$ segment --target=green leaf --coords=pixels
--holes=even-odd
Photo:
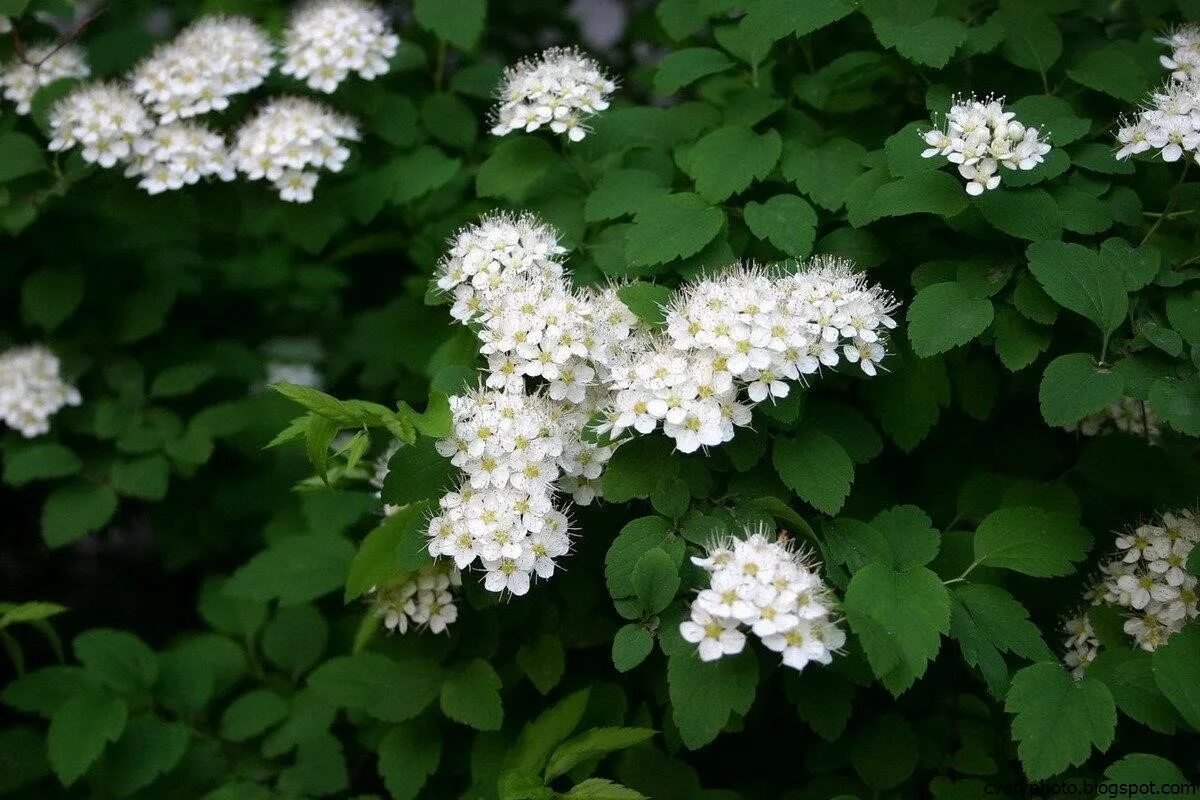
[[[385,503],[404,506],[408,504],[437,498],[452,485],[458,473],[452,463],[437,452],[434,440],[429,438],[419,438],[415,443],[399,448],[388,463],[388,472],[382,488],[382,498]]]
[[[878,562],[864,566],[854,575],[846,591],[844,606],[851,628],[861,641],[872,670],[893,695],[897,696],[908,688],[922,675],[940,648],[941,635],[950,631],[950,604],[947,590],[937,575],[925,567],[916,567],[900,573]]]
[[[170,465],[166,458],[160,455],[153,455],[141,459],[131,460],[120,460],[113,463],[112,472],[112,485],[120,495],[151,501],[160,501],[166,496],[169,480]]]
[[[270,662],[295,679],[315,664],[324,652],[329,639],[329,626],[320,612],[312,605],[307,604],[279,608],[270,622],[263,631],[262,644],[263,653]]]
[[[585,712],[590,694],[590,687],[568,695],[525,725],[507,759],[505,766],[510,773],[540,774],[552,751],[575,730]]]
[[[616,169],[604,173],[586,200],[584,208],[584,219],[589,222],[616,219],[626,215],[636,214],[658,202],[670,194],[670,188],[665,180],[658,173],[640,169]]]
[[[117,496],[112,487],[106,485],[68,484],[54,490],[47,499],[42,511],[41,526],[44,539],[50,547],[58,547],[74,541],[89,533],[105,526],[113,516],[117,506]]]
[[[790,0],[760,0],[749,6],[739,26],[740,32],[745,39],[755,43],[756,47],[765,51],[775,42],[790,35],[801,37],[825,27],[852,13],[855,9],[850,0],[807,0],[803,3],[797,3]]]
[[[899,571],[904,571],[912,567],[925,565],[937,556],[941,543],[941,537],[928,515],[918,507],[911,505],[900,505],[879,512],[870,523],[871,528],[883,536],[890,551],[889,564]]]
[[[1116,723],[1116,714],[1112,695],[1103,683],[1085,677],[1075,681],[1058,663],[1039,663],[1024,668],[1015,675],[1005,701],[1005,711],[1014,715],[1012,729],[1020,760],[1027,776],[1032,780],[1048,778],[1072,766],[1081,765],[1089,756],[1093,747],[1104,752],[1113,741]]]
[[[643,555],[653,549],[660,548],[672,556],[674,564],[682,561],[683,551],[683,539],[669,538],[671,524],[663,517],[651,516],[632,520],[623,527],[610,546],[605,559],[605,578],[611,596],[615,598],[626,598],[634,595],[633,574],[636,565]]]
[[[1006,59],[1017,66],[1044,74],[1060,57],[1063,47],[1063,39],[1058,27],[1051,17],[1037,10],[1036,4],[1008,4],[997,13],[1006,33],[1000,50]]]
[[[487,10],[487,0],[416,0],[414,7],[414,14],[419,26],[432,32],[439,38],[463,50],[472,50],[483,32]]]
[[[646,266],[665,263],[680,258],[687,258],[699,252],[715,238],[725,224],[725,216],[722,210],[709,204],[695,194],[684,193],[670,195],[638,212],[626,241],[626,255],[630,264]]]
[[[0,184],[24,176],[46,170],[46,160],[41,145],[32,138],[21,133],[7,132],[0,135]]]
[[[1152,383],[1149,400],[1151,405],[1159,417],[1177,431],[1192,436],[1200,436],[1200,374],[1193,374],[1189,379],[1180,381],[1169,378],[1159,378]]]
[[[1053,193],[1053,199],[1061,213],[1063,227],[1070,231],[1087,235],[1099,233],[1112,226],[1113,220],[1104,203],[1093,195],[1081,189],[1068,186],[1056,188]]]
[[[665,323],[664,308],[671,298],[672,290],[667,287],[640,281],[620,287],[617,293],[622,302],[641,320],[654,327],[660,327]]]
[[[288,703],[279,695],[268,689],[254,689],[240,696],[227,707],[222,715],[220,723],[220,732],[222,737],[232,742],[241,742],[260,735],[283,720],[288,715],[289,709]]]
[[[1050,344],[1050,334],[1048,330],[1032,323],[1010,308],[1004,307],[997,310],[993,325],[994,345],[1002,364],[1010,371],[1018,371],[1030,365]]]
[[[392,163],[392,175],[394,175],[394,187],[390,196],[393,203],[405,203],[415,200],[449,183],[458,174],[461,164],[459,159],[448,156],[435,146],[421,145],[411,152],[395,159]]]
[[[870,381],[865,388],[869,400],[884,429],[902,450],[911,451],[926,437],[940,416],[940,408],[950,404],[950,387],[944,364],[938,359],[919,360],[904,358],[902,369],[896,369],[890,374],[880,376]]]
[[[98,782],[117,796],[127,796],[150,785],[160,776],[172,771],[182,761],[192,735],[182,722],[165,722],[149,714],[143,714],[130,720],[120,738],[105,754]]]
[[[1054,147],[1058,148],[1075,141],[1086,135],[1091,127],[1091,121],[1080,117],[1069,103],[1059,97],[1048,95],[1035,95],[1021,98],[1011,105],[1011,109],[1024,124],[1035,126],[1041,131],[1047,131],[1052,134]],[[1108,151],[1110,160],[1112,151]]]
[[[848,139],[834,138],[810,149],[797,140],[788,140],[784,143],[780,167],[783,176],[818,205],[830,211],[837,211],[845,204],[846,190],[852,180],[863,172],[862,162],[867,152],[861,145]]]
[[[812,251],[818,221],[816,213],[810,205],[798,196],[783,194],[772,197],[764,203],[750,202],[744,207],[744,217],[747,225],[757,238],[769,241],[781,251],[795,258],[806,258]]]
[[[982,334],[993,321],[994,311],[990,300],[975,297],[967,287],[955,282],[941,282],[921,289],[914,298],[908,312],[909,327],[908,332],[915,353],[921,357],[932,356],[968,342]]]
[[[1050,577],[1069,574],[1074,570],[1073,563],[1082,559],[1091,545],[1091,536],[1068,514],[1048,512],[1035,507],[1020,506],[995,510],[981,521],[974,534],[974,553],[976,562],[984,566],[1005,568],[1037,577]]]
[[[830,670],[805,670],[796,684],[796,691],[790,694],[800,716],[822,738],[828,742],[836,741],[845,729],[851,715],[855,688],[849,681]]]
[[[18,604],[5,603],[0,605],[0,629],[16,624],[38,622],[68,611],[67,607],[54,603],[38,601],[32,601]]]
[[[1173,635],[1166,644],[1153,652],[1152,667],[1155,681],[1160,689],[1183,718],[1194,728],[1200,729],[1200,629],[1193,625]]]
[[[1128,310],[1128,299],[1121,277],[1110,267],[1099,259],[1095,252],[1083,246],[1061,242],[1043,241],[1031,244],[1027,249],[1030,270],[1050,297],[1059,304],[1093,321],[1105,335],[1110,334],[1125,321]]]
[[[1041,638],[1039,630],[1028,618],[1028,611],[1004,589],[986,584],[969,584],[955,587],[951,594],[951,635],[958,640],[964,659],[969,665],[979,668],[993,696],[1002,698],[1008,689],[1008,668],[1000,653],[1012,652],[1032,661],[1054,661],[1054,656]]]
[[[4,460],[3,479],[5,483],[15,487],[21,486],[33,481],[65,477],[78,473],[82,467],[82,462],[74,452],[63,445],[48,442],[34,444],[24,447],[7,451]]]
[[[556,687],[565,673],[565,653],[562,643],[557,636],[548,633],[544,633],[525,643],[517,650],[516,661],[518,665],[541,694],[546,695]]]
[[[76,657],[88,671],[89,676],[120,692],[131,693],[148,690],[154,685],[158,673],[157,662],[154,652],[138,637],[128,632],[102,628],[96,628],[80,634],[73,640],[73,650]]]
[[[968,197],[961,183],[947,173],[931,171],[906,176],[882,185],[869,196],[861,215],[855,213],[855,209],[851,208],[850,222],[857,228],[881,218],[921,213],[928,213],[948,217],[957,215],[968,207]]]
[[[1173,293],[1166,298],[1166,310],[1168,319],[1172,328],[1178,333],[1194,348],[1200,348],[1200,290],[1193,290],[1187,293]]]
[[[869,721],[856,735],[851,752],[851,759],[855,770],[864,783],[877,792],[898,786],[910,776],[915,768],[918,761],[917,736],[907,721],[894,714],[888,714]]]
[[[1067,71],[1067,75],[1076,82],[1131,104],[1139,104],[1151,86],[1151,82],[1137,61],[1127,50],[1128,42],[1113,42],[1105,47],[1089,52]]]
[[[77,310],[84,294],[85,281],[82,273],[76,270],[52,269],[41,269],[29,275],[21,286],[21,313],[25,319],[48,331],[54,330]]]
[[[1121,375],[1106,367],[1099,367],[1091,356],[1081,353],[1075,353],[1058,357],[1048,365],[1043,376],[1039,392],[1039,397],[1042,414],[1048,424],[1058,426],[1070,424],[1098,411],[1119,400],[1125,394],[1125,381]]]
[[[733,62],[722,52],[712,48],[698,47],[678,50],[670,52],[659,62],[654,79],[654,90],[657,95],[664,96],[670,95],[706,76],[725,71],[733,66]]]
[[[555,749],[548,760],[544,777],[547,783],[565,774],[579,764],[602,757],[611,753],[640,743],[652,737],[655,733],[654,729],[641,728],[602,727],[589,730],[564,742]]]
[[[647,800],[646,796],[637,791],[605,779],[599,778],[589,778],[577,784],[561,797],[577,800]]]
[[[107,742],[115,742],[125,729],[129,709],[122,700],[93,691],[89,691],[74,696],[59,707],[52,717],[47,738],[47,750],[51,767],[64,786],[70,786],[85,773],[101,754]]]
[[[678,567],[672,558],[661,548],[653,548],[641,555],[636,562],[630,575],[630,582],[634,592],[641,604],[645,616],[649,617],[662,611],[673,601],[681,580]]]
[[[672,445],[665,437],[648,436],[636,438],[620,447],[609,461],[603,477],[603,493],[606,500],[616,503],[649,496],[652,487],[646,479],[646,475],[654,475],[660,480],[675,476],[676,470],[672,458]]]
[[[216,376],[217,370],[212,364],[204,362],[193,362],[175,365],[164,370],[156,376],[151,386],[150,397],[175,397],[188,394],[212,378]]]
[[[713,741],[724,727],[732,714],[746,715],[753,703],[758,681],[758,667],[756,659],[749,653],[726,657],[712,662],[702,662],[693,649],[689,647],[685,650],[669,655],[667,674],[672,717],[684,746],[695,750]]]
[[[641,625],[631,623],[623,626],[617,631],[612,644],[612,656],[614,665],[619,672],[626,672],[641,664],[653,649],[653,639],[649,632]]]
[[[546,141],[534,136],[518,136],[504,140],[480,166],[476,178],[476,192],[482,197],[498,197],[521,201],[559,158]]]
[[[1166,787],[1182,787],[1192,785],[1178,767],[1166,759],[1153,754],[1135,753],[1124,757],[1110,766],[1105,772],[1104,776],[1108,785],[1113,786],[1129,787],[1129,791],[1121,796],[1132,800],[1144,800],[1161,795]]]
[[[1049,193],[1042,189],[1011,189],[1003,191],[987,192],[975,202],[987,221],[997,229],[1016,237],[1034,241],[1061,238],[1064,223],[1060,207]]]
[[[443,676],[441,666],[427,659],[417,657],[398,662],[378,653],[364,651],[351,656],[338,656],[324,663],[309,676],[308,684],[319,697],[333,705],[363,712],[378,719],[390,722],[402,722],[416,717],[438,695]]]
[[[421,502],[406,506],[387,516],[364,539],[350,564],[345,586],[344,600],[348,602],[363,595],[373,587],[384,584],[404,572],[418,568],[428,560],[425,533],[429,504]]]
[[[772,129],[761,135],[754,133],[750,128],[741,126],[727,126],[707,134],[693,146],[686,160],[685,172],[694,179],[698,195],[713,203],[719,203],[746,189],[756,180],[764,180],[780,159],[781,141],[778,133]]]
[[[6,685],[0,697],[4,703],[20,711],[50,718],[69,699],[85,692],[97,690],[97,683],[81,667],[56,665],[44,668],[16,678]]]
[[[800,432],[794,440],[778,440],[773,447],[772,460],[776,470],[786,485],[802,498],[824,513],[832,515],[840,510],[850,492],[854,471],[850,457],[837,441],[823,432],[813,429],[807,429]]]
[[[492,667],[481,659],[476,658],[451,668],[446,675],[440,691],[440,705],[443,713],[449,718],[480,730],[499,730],[504,716],[499,691],[502,685],[501,680]]]
[[[882,44],[895,48],[898,53],[910,61],[939,69],[945,66],[958,48],[967,38],[967,28],[959,20],[946,16],[935,16],[913,23],[907,23],[894,17],[876,15],[871,18],[874,31]],[[877,2],[872,5],[881,5]]]
[[[429,777],[436,772],[441,754],[442,739],[437,729],[428,721],[414,721],[393,726],[380,742],[378,753],[378,770],[390,795],[395,800],[415,800]]]
[[[228,596],[240,599],[265,601],[277,598],[285,606],[308,602],[331,592],[342,586],[354,554],[353,545],[343,538],[322,533],[287,536],[254,557],[231,576],[223,590]]]

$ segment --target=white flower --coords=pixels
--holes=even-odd
[[[968,194],[976,196],[998,187],[1001,181],[999,167],[1014,170],[1030,170],[1042,162],[1051,149],[1036,127],[1027,127],[1015,119],[1015,113],[1004,109],[1004,98],[987,97],[982,100],[972,96],[955,96],[946,118],[944,130],[931,130],[923,133],[922,138],[927,147],[920,153],[924,158],[943,157],[957,167],[959,173],[967,181],[965,187]]]
[[[400,39],[391,30],[385,13],[381,9],[360,0],[312,0],[292,15],[284,32],[282,73],[306,82],[309,88],[331,94],[352,72],[367,80],[383,75],[389,70],[388,60],[395,54]]]
[[[392,632],[406,633],[410,626],[425,628],[436,634],[444,632],[457,618],[458,612],[451,589],[460,586],[461,580],[457,569],[437,562],[422,566],[419,570],[388,585],[373,588],[369,596],[375,615],[383,619],[385,627]]]
[[[153,128],[154,124],[137,99],[129,90],[115,83],[94,83],[81,86],[57,102],[48,114],[52,137],[47,149],[56,152],[65,151],[78,146],[85,161],[109,168],[129,160],[134,154],[134,144]]]
[[[813,661],[827,665],[845,642],[845,635],[832,616],[834,603],[830,592],[815,572],[815,567],[785,541],[772,541],[766,529],[747,533],[746,539],[732,539],[715,542],[704,558],[693,557],[692,562],[710,572],[709,587],[700,591],[692,604],[690,620],[680,624],[680,632],[685,640],[698,645],[700,657],[706,661],[742,651],[744,640],[740,627],[748,627],[768,648],[781,653],[785,665],[800,670]]]
[[[302,98],[283,97],[271,100],[237,131],[233,154],[237,170],[252,180],[269,179],[279,192],[281,199],[291,202],[306,202],[311,201],[319,170],[341,171],[351,152],[342,142],[358,140],[359,134],[355,123],[322,104]]]
[[[228,182],[235,177],[233,165],[224,138],[201,124],[189,121],[159,126],[134,143],[134,156],[126,170],[126,176],[140,178],[138,185],[152,195],[194,184],[207,177],[214,176]]]
[[[499,102],[494,112],[492,134],[499,136],[521,130],[532,132],[543,126],[549,127],[553,132],[566,135],[572,141],[579,141],[586,137],[586,120],[593,115],[610,107],[608,97],[615,89],[615,82],[607,76],[596,62],[573,48],[550,48],[534,59],[523,61],[505,70],[504,82],[499,90]]]
[[[60,360],[46,347],[38,345],[11,348],[0,355],[0,421],[19,432],[27,439],[47,433],[50,428],[50,418],[65,406],[78,406],[82,402],[77,388],[64,382],[59,374]]]
[[[0,72],[0,86],[6,99],[14,103],[18,114],[25,115],[30,113],[32,98],[39,89],[61,79],[86,78],[90,73],[83,51],[77,45],[69,44],[60,46],[53,43],[37,43],[27,47],[22,57],[14,57]]]
[[[266,364],[267,377],[265,382],[268,386],[278,383],[289,383],[319,389],[324,387],[324,378],[314,365],[309,363],[271,361]]]
[[[133,90],[163,123],[225,109],[230,97],[250,91],[260,85],[274,66],[273,47],[265,32],[246,17],[210,16],[198,19],[178,34],[174,40],[161,46],[134,68],[130,78]]]
[[[738,623],[736,619],[717,617],[701,609],[693,608],[691,619],[680,624],[680,632],[684,640],[698,645],[698,652],[702,661],[714,661],[725,655],[733,655],[741,652],[745,643],[745,635],[737,629]]]

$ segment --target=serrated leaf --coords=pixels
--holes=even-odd
[[[431,31],[440,38],[464,50],[471,50],[479,39],[484,29],[487,6],[486,0],[416,0],[414,7],[414,15],[419,25],[427,30]]]
[[[644,728],[601,727],[589,730],[564,742],[556,748],[549,758],[545,771],[544,779],[549,782],[569,771],[579,764],[640,743],[655,735],[654,729]]]
[[[1112,742],[1116,724],[1116,714],[1112,695],[1103,683],[1085,677],[1076,681],[1058,663],[1040,663],[1024,668],[1015,675],[1005,701],[1005,710],[1014,716],[1012,724],[1013,736],[1018,746],[1018,756],[1029,779],[1038,780],[1053,776],[1069,767],[1082,764],[1094,748],[1104,752]]]
[[[629,264],[645,266],[665,263],[680,258],[687,258],[699,252],[717,236],[725,222],[724,211],[707,203],[696,194],[684,193],[671,195],[645,208],[638,213],[626,239],[626,256]]]
[[[684,171],[693,178],[699,195],[710,202],[719,203],[746,189],[756,180],[763,180],[778,162],[781,151],[781,141],[778,133],[772,129],[762,136],[743,126],[727,126],[705,135],[690,149]]]
[[[1121,277],[1099,259],[1095,252],[1081,245],[1050,241],[1032,243],[1027,250],[1030,270],[1046,292],[1057,303],[1093,321],[1105,335],[1110,334],[1125,321],[1128,310],[1128,299]]]
[[[883,564],[871,562],[855,573],[846,591],[844,606],[850,626],[861,642],[873,671],[893,695],[898,695],[907,689],[922,675],[940,648],[941,635],[950,631],[950,606],[947,590],[935,573],[922,566],[899,572]]]
[[[440,705],[444,714],[450,718],[479,730],[499,730],[503,719],[503,711],[499,693],[502,683],[495,671],[487,662],[477,658],[452,668],[447,672],[440,692]]]
[[[1185,720],[1194,728],[1200,728],[1200,629],[1192,626],[1173,635],[1166,644],[1154,651],[1152,658],[1152,668],[1155,681],[1162,692]]]
[[[82,467],[82,462],[74,452],[61,444],[47,442],[34,444],[6,452],[4,459],[4,467],[3,478],[5,483],[15,487],[24,485],[32,481],[65,477],[78,473]]]
[[[92,690],[74,696],[59,707],[52,717],[47,738],[47,750],[51,767],[64,786],[70,786],[83,775],[102,753],[106,743],[116,741],[125,729],[128,713],[127,705],[121,700]]]
[[[651,616],[660,612],[673,601],[681,580],[678,567],[672,558],[663,549],[655,547],[642,554],[635,563],[630,576],[630,583],[639,601],[646,616]]]
[[[641,625],[631,623],[623,626],[617,631],[612,644],[612,656],[614,665],[619,672],[626,672],[638,666],[649,655],[653,648],[653,639],[648,631]]]
[[[772,451],[773,465],[785,484],[799,496],[824,513],[834,515],[840,510],[850,492],[854,474],[853,462],[839,443],[823,432],[813,429],[800,431],[794,440],[777,440]]]
[[[80,634],[73,640],[73,650],[77,659],[88,669],[89,676],[120,692],[131,693],[147,690],[153,686],[158,674],[158,667],[154,652],[138,637],[128,632],[104,628],[95,628]]]
[[[756,237],[766,240],[783,252],[795,258],[804,258],[811,253],[818,222],[816,213],[808,203],[794,195],[775,195],[764,203],[750,202],[745,206],[744,217],[747,225]]]
[[[1039,397],[1042,415],[1048,424],[1059,426],[1073,423],[1118,401],[1125,394],[1125,382],[1121,375],[1107,367],[1098,366],[1092,357],[1082,353],[1059,356],[1046,367],[1039,390]]]
[[[47,499],[42,511],[41,524],[44,539],[50,547],[62,546],[106,525],[112,517],[117,507],[117,496],[112,487],[104,485],[69,484],[54,490]]]
[[[1010,507],[994,511],[981,521],[974,534],[974,558],[980,565],[1005,568],[1039,577],[1050,577],[1068,574],[1073,570],[1073,562],[1083,559],[1091,544],[1091,537],[1070,515],[1049,512],[1033,507]]]
[[[279,540],[253,558],[233,574],[224,587],[223,592],[233,598],[265,601],[278,598],[282,605],[292,605],[309,601],[334,591],[343,585],[350,564],[355,554],[353,544],[340,537],[322,533],[289,536]]]
[[[908,310],[908,333],[915,353],[921,357],[932,356],[968,342],[982,334],[993,321],[994,311],[990,300],[974,297],[968,288],[956,282],[942,282],[920,289]]]
[[[686,747],[693,750],[702,747],[715,739],[732,714],[746,714],[753,702],[758,682],[758,668],[756,659],[748,652],[710,662],[702,662],[693,649],[689,648],[669,656],[667,675],[673,720]]]
[[[442,668],[435,662],[422,658],[413,658],[397,661],[375,652],[361,652],[351,656],[337,656],[318,667],[308,678],[308,684],[317,695],[334,706],[358,710],[378,719],[391,722],[401,722],[414,718],[438,695],[443,675]]]
[[[719,50],[705,47],[697,47],[671,51],[659,62],[654,79],[654,90],[657,95],[664,96],[672,94],[706,76],[722,72],[733,67],[733,62]]]
[[[419,502],[401,508],[387,517],[365,537],[351,562],[346,580],[344,599],[348,602],[363,595],[373,587],[384,584],[404,572],[418,568],[428,560],[425,532],[429,503]]]

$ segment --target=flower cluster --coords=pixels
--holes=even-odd
[[[684,640],[697,645],[700,658],[707,662],[742,651],[746,640],[742,628],[751,630],[769,649],[782,654],[783,664],[800,671],[811,662],[827,664],[847,639],[834,617],[835,599],[817,573],[817,566],[784,539],[772,541],[763,529],[741,538],[731,538],[710,545],[704,558],[693,557],[692,562],[709,572],[709,587],[700,591],[691,606],[691,618],[679,625]]]
[[[18,114],[25,115],[30,113],[33,96],[41,88],[61,79],[86,78],[90,73],[83,51],[79,47],[69,44],[61,46],[51,43],[29,45],[22,57],[15,57],[0,73],[0,86],[6,99],[14,103]]]
[[[139,178],[138,186],[151,195],[196,184],[201,178],[216,176],[225,181],[232,181],[236,174],[223,137],[200,123],[188,121],[160,125],[134,143],[134,156],[126,170],[126,176]]]
[[[577,142],[586,137],[586,119],[609,107],[608,97],[615,89],[615,81],[606,75],[597,62],[573,48],[551,48],[540,54],[536,59],[526,60],[506,69],[504,79],[499,91],[499,102],[494,112],[493,135],[502,136],[520,130],[531,132],[544,126]]]
[[[946,117],[945,129],[934,129],[924,133],[923,138],[927,148],[920,154],[926,158],[941,156],[957,166],[959,174],[966,180],[966,191],[972,196],[998,187],[1001,179],[999,167],[1014,170],[1031,170],[1043,161],[1052,146],[1041,137],[1037,127],[1027,127],[1015,119],[1015,113],[1004,109],[1004,98],[986,97],[982,102],[972,95],[968,97],[956,96]]]
[[[613,398],[605,428],[616,436],[630,428],[645,434],[661,426],[682,453],[731,441],[735,427],[749,425],[752,404],[788,396],[790,383],[844,360],[859,365],[863,372],[874,377],[877,365],[886,355],[879,331],[897,325],[889,315],[896,305],[890,296],[855,273],[850,262],[832,257],[816,257],[798,273],[774,275],[757,268],[741,268],[683,289],[666,310],[667,336],[647,341],[644,349],[626,348],[612,371]]]
[[[540,395],[480,391],[451,398],[454,436],[438,442],[437,449],[465,474],[461,487],[441,497],[439,514],[429,521],[430,555],[451,559],[460,570],[478,561],[485,571],[484,586],[490,591],[522,595],[529,591],[532,573],[547,579],[555,572],[557,557],[567,554],[570,546],[570,523],[566,515],[554,508],[554,484],[570,457],[569,431],[553,402]]]
[[[283,201],[310,202],[318,177],[317,169],[340,172],[351,152],[341,143],[345,140],[356,140],[360,137],[355,123],[322,104],[300,97],[284,97],[271,100],[236,132],[233,154],[237,170],[252,180],[266,179],[272,182]]]
[[[444,632],[457,618],[458,611],[452,589],[461,586],[460,570],[443,562],[435,562],[421,567],[416,573],[407,575],[387,585],[375,587],[370,594],[370,601],[376,615],[381,618],[389,631],[407,632],[410,626],[417,628],[426,627],[435,634]]]
[[[1173,48],[1172,55],[1159,57],[1163,66],[1172,71],[1167,83],[1149,96],[1132,120],[1122,117],[1116,136],[1118,147],[1115,157],[1119,160],[1154,149],[1165,163],[1176,162],[1188,152],[1200,164],[1200,26],[1191,25],[1178,28],[1170,35],[1157,40]]]
[[[247,92],[259,86],[274,67],[273,45],[265,32],[249,19],[241,17],[210,16],[199,19],[181,32],[170,42],[160,46],[134,69],[131,78],[132,91],[165,123],[228,108],[230,97]]]
[[[1082,678],[1087,667],[1097,657],[1101,645],[1086,613],[1066,619],[1062,624],[1062,629],[1065,636],[1063,661],[1075,678]]]
[[[390,30],[383,10],[358,0],[317,0],[302,7],[291,17],[284,36],[282,73],[306,82],[311,89],[331,94],[352,71],[368,81],[389,71],[388,59],[395,54],[400,39]]]
[[[49,432],[50,418],[65,406],[79,406],[81,399],[78,390],[61,379],[59,359],[46,347],[38,345],[11,348],[0,355],[0,421],[19,432],[28,439]]]
[[[65,151],[80,145],[83,160],[108,168],[128,160],[134,153],[134,145],[155,127],[153,122],[134,94],[126,88],[114,83],[95,83],[80,87],[55,104],[49,116],[52,137],[48,147],[52,152]]]
[[[1187,509],[1163,514],[1158,520],[1116,537],[1116,554],[1100,565],[1101,579],[1085,594],[1092,606],[1106,606],[1118,608],[1126,617],[1123,628],[1138,646],[1147,651],[1156,650],[1188,622],[1200,616],[1198,577],[1189,571],[1187,565],[1190,554],[1200,539],[1200,515]],[[1081,671],[1095,656],[1099,644],[1084,614],[1066,623],[1068,635],[1066,660],[1071,667]]]
[[[1083,435],[1089,437],[1111,432],[1115,430],[1141,438],[1152,444],[1157,443],[1161,437],[1161,430],[1159,418],[1147,402],[1126,396],[1097,412],[1086,417],[1077,423],[1064,426],[1067,431],[1077,430]]]
[[[554,505],[554,492],[569,493],[576,503],[587,504],[599,496],[599,478],[614,450],[630,436],[662,429],[683,453],[731,440],[736,427],[750,424],[752,405],[788,395],[789,383],[846,360],[872,376],[885,353],[880,333],[896,324],[889,315],[896,303],[884,292],[854,273],[850,262],[821,256],[794,273],[775,273],[743,266],[685,288],[666,310],[666,332],[653,332],[621,301],[618,287],[573,289],[555,230],[531,216],[492,215],[456,234],[438,268],[437,287],[452,296],[451,316],[474,330],[488,364],[483,390],[453,399],[455,433],[441,448],[465,474],[463,488],[442,498],[442,513],[430,523],[430,553],[455,559],[461,569],[479,559],[488,589],[524,594],[532,573],[549,578],[555,557],[567,553],[569,521]],[[556,533],[551,543],[536,540],[546,524]],[[595,419],[594,437],[584,430]]]

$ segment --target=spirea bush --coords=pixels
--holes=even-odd
[[[1198,0],[307,0],[0,0],[0,466],[6,522],[0,560],[0,796],[18,798],[621,800],[1187,796],[1200,776],[1200,180],[1200,43]]]

